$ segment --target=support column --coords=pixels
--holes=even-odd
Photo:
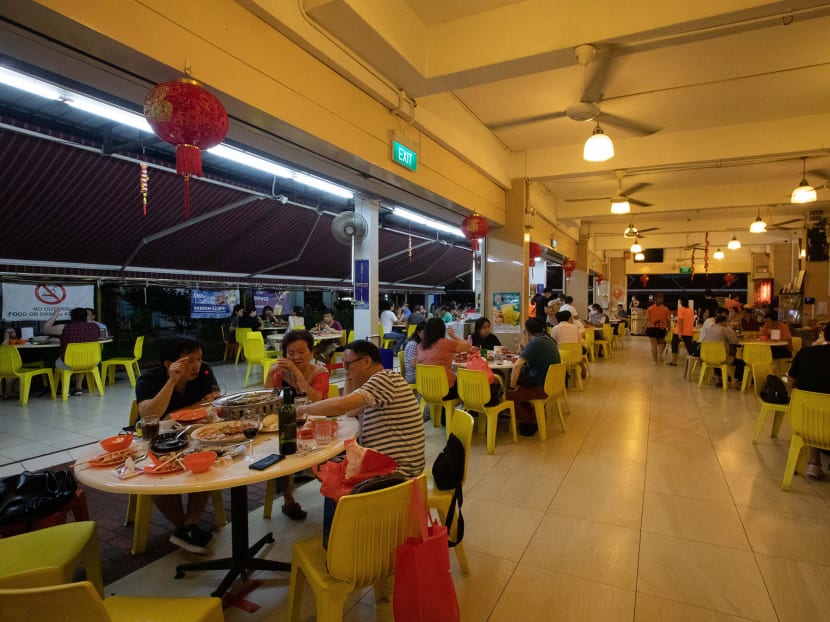
[[[378,260],[379,233],[378,224],[378,214],[379,210],[377,202],[359,197],[355,201],[355,212],[363,217],[368,222],[368,233],[364,239],[355,243],[354,252],[354,262],[368,261],[368,300],[363,304],[356,305],[354,311],[354,330],[356,339],[364,339],[368,336],[378,334],[379,307],[378,284],[379,267]],[[357,279],[357,265],[354,272]]]

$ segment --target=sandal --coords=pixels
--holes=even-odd
[[[302,509],[299,503],[293,502],[295,503],[286,504],[282,506],[282,512],[292,520],[298,521],[307,518],[307,512]]]
[[[677,366],[677,363],[672,362],[668,362],[667,365],[672,366]]]

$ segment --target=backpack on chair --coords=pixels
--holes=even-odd
[[[772,374],[768,375],[759,395],[764,402],[776,404],[788,404],[790,400],[785,384],[778,376]]]
[[[463,503],[462,483],[464,475],[465,461],[465,450],[463,444],[455,435],[451,433],[444,448],[433,463],[432,472],[436,488],[446,491],[453,490],[453,497],[446,517],[445,526],[449,535],[451,531],[451,527],[457,509],[457,517],[456,540],[447,542],[451,548],[463,541],[464,531],[464,520],[460,510]]]

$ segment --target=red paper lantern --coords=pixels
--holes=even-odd
[[[535,261],[537,259],[542,257],[543,248],[540,244],[533,242],[529,242],[529,258],[531,262]]]
[[[650,278],[648,274],[642,274],[640,277],[640,281],[643,287],[646,287],[648,283]]]
[[[733,274],[729,273],[723,277],[724,282],[725,282],[727,287],[731,287],[731,285],[736,281],[736,277]]]
[[[478,240],[483,239],[487,234],[489,230],[489,225],[487,219],[475,213],[466,217],[461,224],[461,229],[466,238],[470,240],[474,256],[479,249]]]
[[[194,81],[187,78],[155,85],[145,97],[144,106],[144,115],[156,135],[164,141],[176,146],[176,172],[184,177],[184,200],[185,218],[189,217],[189,180],[192,175],[202,176],[201,149],[209,149],[221,143],[228,131],[228,119],[226,110],[218,99]]]
[[[621,299],[623,295],[622,289],[618,288],[612,292],[613,297],[616,299]]]
[[[563,262],[562,266],[565,273],[566,279],[570,279],[571,276],[576,267],[576,262],[572,259],[567,259]]]

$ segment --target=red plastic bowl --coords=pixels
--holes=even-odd
[[[133,436],[130,434],[124,434],[107,438],[100,441],[100,444],[105,451],[109,453],[124,449],[130,446],[133,440]]]
[[[217,459],[216,453],[209,451],[202,451],[186,455],[182,460],[186,468],[193,473],[201,473],[210,469]]]

